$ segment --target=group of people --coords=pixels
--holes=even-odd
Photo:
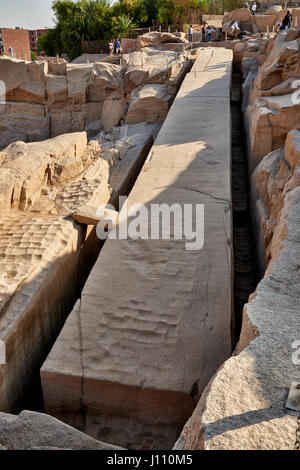
[[[205,23],[202,27],[201,31],[202,33],[202,37],[201,41],[204,42],[211,42],[213,39],[213,34],[214,30],[213,29],[210,25],[206,26]],[[191,24],[189,27],[188,35],[190,44],[192,41],[193,43],[193,29]]]
[[[278,29],[283,30],[290,28],[292,21],[292,16],[289,10],[286,14],[283,18],[279,19],[277,25]],[[257,5],[255,1],[254,1],[251,3],[251,7],[250,7],[248,2],[246,2],[246,8],[250,9],[252,15],[255,15],[257,11]]]
[[[117,54],[115,55],[119,55],[122,54],[122,50],[121,41],[118,39],[114,39],[116,40],[111,40],[109,43],[109,51],[110,55]]]
[[[207,26],[204,24],[201,31],[202,33],[202,42],[207,42],[205,41],[211,42],[213,39],[213,34],[214,30],[212,26],[209,25]]]

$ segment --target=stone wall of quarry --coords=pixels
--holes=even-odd
[[[120,65],[104,62],[81,64],[69,64],[59,59],[31,62],[10,59],[4,56],[0,58],[0,79],[6,84],[6,100],[5,113],[0,113],[0,149],[17,140],[27,141],[41,141],[61,134],[86,130],[90,135],[95,129],[99,131],[100,121],[107,132],[120,123],[133,124],[142,121],[163,123],[173,98],[190,64],[191,52],[166,50],[160,51],[157,46],[165,41],[164,34],[161,39],[158,33],[152,33],[144,42],[137,53],[123,55]],[[180,44],[184,46],[187,41],[179,35],[166,34],[170,46]]]
[[[118,207],[118,196],[128,194],[143,164],[173,100],[179,86],[196,55],[196,51],[180,54],[146,48],[141,52],[123,56],[121,65],[97,63],[84,66],[67,64],[63,61],[26,62],[0,57],[0,78],[5,82],[7,102],[1,109],[0,140],[2,146],[11,141],[0,153],[0,338],[6,347],[6,364],[0,365],[0,411],[15,412],[30,407],[40,410],[41,402],[39,370],[72,307],[79,296],[87,276],[99,253],[101,244],[95,233],[96,209],[101,204],[111,203]],[[44,140],[48,135],[61,135]]]
[[[292,26],[296,28],[300,26],[300,8],[292,8],[288,7],[285,9],[279,5],[275,5],[270,7],[262,13],[261,10],[258,14],[252,15],[249,9],[245,8],[238,8],[224,15],[222,22],[222,31],[226,33],[230,36],[232,36],[234,32],[233,27],[233,23],[237,20],[239,30],[249,35],[253,34],[271,32],[277,32],[278,28],[278,22],[284,18],[289,10],[292,15]]]
[[[299,370],[292,361],[292,342],[299,339],[299,215],[300,107],[295,81],[300,79],[299,51],[300,31],[294,29],[278,34],[257,34],[211,48],[189,49],[183,34],[153,33],[140,37],[138,51],[123,55],[122,60],[70,65],[58,59],[29,63],[0,57],[0,77],[7,85],[7,102],[0,116],[0,339],[6,350],[6,363],[0,365],[0,449],[113,449],[116,445],[131,449],[168,449],[190,449],[294,449],[298,414],[284,407],[291,381],[299,381]],[[128,204],[196,203],[205,205],[204,247],[197,251],[185,250],[185,240],[108,240],[103,244],[96,236],[95,226],[101,218],[95,209],[102,204],[112,203],[118,211],[118,196],[129,194]],[[233,101],[237,108],[240,98],[231,87],[233,62],[235,79],[242,74],[242,106],[248,155],[251,215],[254,244],[261,281],[244,308],[241,334],[237,346],[233,335],[234,313],[233,213],[242,209],[248,194],[231,165],[240,165],[241,142],[230,119]],[[45,410],[50,416],[22,409]],[[238,269],[247,270],[244,258]],[[122,209],[118,221],[124,223]]]
[[[174,449],[297,449],[296,436],[298,412],[287,409],[285,405],[292,382],[299,383],[299,366],[293,359],[293,342],[300,339],[300,306],[299,302],[300,286],[299,270],[300,214],[300,117],[299,82],[295,83],[300,77],[299,30],[291,30],[267,39],[258,37],[235,45],[235,51],[239,56],[244,80],[243,87],[243,105],[248,144],[253,230],[259,269],[263,278],[245,306],[242,330],[234,355],[222,365],[203,393],[195,411],[183,431]]]

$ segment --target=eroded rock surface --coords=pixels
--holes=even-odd
[[[192,411],[195,399],[202,390],[212,374],[231,352],[230,330],[232,309],[230,182],[230,83],[232,51],[211,48],[201,51],[192,71],[187,75],[147,160],[128,199],[130,208],[134,203],[144,204],[150,208],[150,203],[204,203],[206,208],[206,233],[210,234],[203,249],[192,251],[185,249],[185,240],[144,240],[120,239],[107,241],[83,291],[81,299],[70,315],[59,337],[41,370],[45,406],[47,411],[99,438],[105,433],[107,442],[113,441],[127,448],[144,448],[167,449],[174,442],[180,429]],[[198,117],[204,113],[206,122]],[[207,272],[213,281],[209,282]]]
[[[106,134],[103,130],[93,141],[87,142],[86,132],[68,134],[37,143],[14,142],[0,153],[0,199],[1,203],[0,240],[0,339],[6,344],[6,364],[0,364],[0,410],[14,412],[25,403],[36,406],[38,398],[34,395],[38,387],[38,371],[42,361],[72,307],[86,276],[89,263],[96,258],[100,248],[100,242],[86,219],[85,225],[78,225],[72,218],[72,214],[83,205],[95,207],[110,202],[116,203],[120,193],[126,195],[143,163],[158,131],[155,124],[140,124],[136,126],[126,126],[114,129],[113,134]]]
[[[296,448],[296,434],[298,413],[284,408],[292,381],[299,382],[299,367],[293,358],[295,343],[299,338],[300,310],[299,297],[300,289],[299,267],[300,215],[300,136],[298,110],[299,105],[290,101],[291,83],[288,78],[299,78],[299,43],[294,39],[298,33],[292,30],[268,41],[265,62],[254,70],[248,70],[247,78],[254,73],[244,89],[252,102],[246,111],[248,115],[246,122],[250,130],[250,136],[261,139],[256,147],[250,146],[249,163],[252,170],[251,190],[252,217],[254,224],[254,236],[260,272],[263,278],[245,306],[241,335],[234,356],[223,364],[204,391],[195,411],[183,430],[174,449],[215,449],[292,450]],[[260,117],[272,112],[272,116],[263,121],[256,115],[261,111]],[[251,106],[257,109],[254,113],[248,110]]]
[[[121,448],[98,441],[48,415],[30,411],[23,411],[17,416],[0,412],[0,449],[3,450],[121,450]]]
[[[26,141],[40,141],[66,133],[82,131],[101,120],[104,128],[108,133],[115,126],[124,121],[132,99],[131,93],[135,88],[152,84],[166,85],[168,93],[174,96],[188,68],[193,54],[189,51],[164,51],[150,47],[143,47],[141,51],[122,55],[121,65],[113,63],[107,59],[95,57],[96,62],[76,63],[56,62],[51,60],[26,62],[6,57],[0,57],[0,80],[4,80],[6,87],[6,103],[0,110],[5,119],[1,119],[0,149],[17,140]],[[181,36],[162,33],[152,33],[149,45],[165,43],[170,41],[186,42]],[[146,35],[141,37],[145,44],[149,42]],[[153,87],[153,99],[156,103],[156,91]],[[142,122],[148,119],[141,119],[133,122]],[[161,122],[161,114],[156,121]]]

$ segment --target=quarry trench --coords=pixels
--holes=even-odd
[[[232,213],[225,223],[229,231],[227,237],[228,252],[225,256],[229,261],[227,273],[221,283],[228,283],[229,294],[225,336],[227,352],[220,351],[221,358],[215,358],[209,368],[200,379],[195,375],[183,384],[184,394],[176,396],[176,385],[170,385],[171,390],[159,390],[159,386],[143,385],[140,393],[136,383],[124,375],[119,384],[114,381],[110,384],[99,363],[92,365],[96,368],[89,379],[88,365],[82,352],[86,347],[87,321],[98,322],[97,316],[90,320],[86,319],[92,306],[87,306],[87,296],[91,289],[89,282],[101,276],[96,282],[103,286],[105,298],[100,302],[104,304],[112,299],[111,287],[105,280],[105,267],[110,263],[113,271],[119,264],[117,278],[109,278],[113,285],[119,285],[119,294],[124,295],[125,289],[123,280],[128,274],[128,283],[131,275],[127,270],[120,274],[127,247],[111,249],[111,240],[106,241],[81,296],[80,302],[71,313],[61,334],[41,369],[42,384],[46,412],[74,426],[95,438],[131,449],[165,449],[173,446],[209,380],[224,360],[231,355],[237,343],[241,326],[243,307],[256,286],[256,272],[252,246],[249,217],[247,160],[243,140],[243,128],[241,116],[240,77],[237,71],[225,72],[224,83],[217,81],[215,75],[203,63],[216,60],[208,49],[202,61],[197,61],[181,87],[150,153],[151,159],[147,159],[133,186],[133,193],[146,184],[148,176],[148,165],[155,157],[156,152],[161,152],[165,159],[168,155],[163,148],[167,142],[173,142],[179,150],[182,143],[189,142],[189,136],[178,132],[177,111],[184,105],[189,106],[193,97],[202,106],[211,106],[210,101],[216,100],[221,104],[228,99],[228,107],[221,117],[226,135],[226,145],[222,140],[222,147],[229,150],[224,173],[217,173],[217,178],[222,177],[230,201],[232,195]],[[80,345],[79,383],[73,374],[68,380],[68,370],[58,362],[62,350],[68,356],[70,347],[65,340],[67,332],[74,329],[74,322],[79,322]],[[118,299],[109,308],[112,313],[111,323],[115,323]],[[204,78],[203,93],[208,94],[205,98],[197,83],[199,77]],[[199,119],[200,110],[195,107],[191,112],[193,119]],[[211,321],[207,312],[204,321],[206,332]],[[224,199],[218,188],[215,201]],[[113,341],[125,342],[117,334]],[[150,415],[143,410],[151,404]],[[108,396],[116,395],[108,406]],[[95,329],[107,328],[101,322]],[[210,85],[217,82],[217,93]],[[190,360],[198,359],[194,350]],[[135,369],[139,370],[140,366],[136,357]],[[211,151],[206,158],[210,167]],[[139,247],[133,249],[139,258]],[[153,402],[157,402],[157,407],[151,411]],[[173,361],[177,356],[170,351]],[[229,260],[234,254],[234,264]],[[134,293],[129,293],[129,298],[134,298]],[[209,348],[203,355],[211,354]],[[143,301],[144,309],[150,308]],[[234,230],[230,236],[230,224]],[[201,166],[195,170],[201,173]],[[120,351],[120,357],[127,353]],[[123,363],[125,371],[128,364]],[[228,215],[225,202],[224,210]],[[135,299],[137,306],[140,300]]]
[[[222,359],[218,358],[213,369],[205,373],[201,384],[194,378],[184,393],[186,402],[183,406],[184,410],[182,416],[182,397],[178,398],[174,395],[174,408],[178,407],[178,416],[175,423],[170,418],[173,412],[172,408],[162,424],[152,423],[148,417],[135,433],[136,422],[143,421],[139,416],[131,418],[127,410],[122,416],[120,421],[115,415],[111,420],[106,417],[100,422],[92,416],[88,416],[88,410],[91,404],[85,402],[83,394],[83,381],[81,377],[79,408],[75,404],[74,415],[67,404],[65,413],[63,399],[60,411],[48,400],[53,391],[48,394],[46,373],[42,371],[43,392],[47,402],[43,405],[41,385],[37,377],[31,383],[30,389],[24,396],[24,401],[12,411],[16,412],[26,409],[44,411],[59,418],[98,439],[132,448],[169,448],[173,446],[184,424],[191,414],[196,403],[210,378],[222,361],[232,353],[238,341],[242,320],[242,310],[250,295],[255,289],[257,278],[252,246],[249,214],[247,161],[243,139],[243,128],[241,114],[240,74],[234,69],[231,78],[231,95],[227,97],[231,115],[231,124],[228,129],[228,152],[231,145],[231,171],[224,176],[232,182],[232,188],[228,188],[229,193],[232,189],[232,241],[228,235],[227,243],[233,243],[234,265],[228,265],[228,277],[234,267],[234,275],[229,284],[233,281],[233,298],[228,301],[234,305],[228,307],[230,327],[227,331],[227,352]],[[74,290],[64,306],[70,314],[77,299],[86,297],[84,286],[92,272],[96,261],[102,265],[105,274],[107,264],[102,259],[101,253],[109,242],[99,242],[93,229],[82,226],[84,242],[81,249]],[[120,195],[129,195],[138,180],[148,154],[154,150],[150,142],[127,175],[120,188]],[[192,92],[191,97],[186,95],[184,86],[179,91],[177,99],[182,101],[179,106],[187,105],[194,93],[197,99],[197,79],[203,71],[202,63],[198,72],[196,63],[196,71],[189,72],[192,83]],[[156,396],[150,386],[140,406],[146,406],[149,400],[160,400],[165,405],[170,396],[167,392],[165,396]],[[161,140],[156,145],[165,145],[163,138],[169,116],[173,119],[172,112],[176,111],[176,99],[161,131]],[[129,423],[129,430],[133,435],[132,439],[124,438],[118,430],[120,423],[124,427]],[[38,368],[43,363],[54,343],[52,339],[38,360]],[[180,145],[180,138],[183,138],[184,143],[188,143],[188,137],[181,134],[179,140],[175,136],[175,143]],[[210,81],[206,80],[204,85],[208,90],[208,100],[210,97]],[[110,202],[117,208],[117,198],[115,193]],[[66,328],[68,322],[63,326],[66,315],[59,325],[59,329]],[[193,117],[198,119],[201,111],[196,109]],[[62,388],[66,385],[58,379],[57,385]],[[116,394],[122,398],[122,388]],[[166,430],[167,438],[161,437]],[[212,82],[216,78],[212,74]],[[108,390],[103,394],[107,397]],[[230,141],[230,126],[232,137]],[[196,171],[202,171],[199,166]],[[228,218],[228,228],[231,223]],[[220,101],[224,99],[221,94]],[[159,407],[157,413],[162,411]],[[110,416],[111,410],[106,415]],[[228,254],[230,260],[230,248]],[[175,129],[177,123],[175,118]]]

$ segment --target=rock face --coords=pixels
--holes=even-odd
[[[110,202],[115,203],[120,193],[126,195],[145,159],[157,132],[154,125],[143,125],[138,128],[134,126],[125,126],[115,130],[114,134],[108,135],[104,132],[88,144],[85,132],[64,135],[41,142],[27,143],[19,141],[11,144],[0,153],[0,206],[1,210],[0,235],[0,338],[6,349],[6,364],[0,364],[0,410],[10,412],[16,412],[26,406],[38,406],[39,368],[77,298],[91,264],[99,254],[100,242],[86,219],[84,225],[78,225],[72,218],[72,214],[83,205],[95,207]]]
[[[242,8],[236,9],[225,15],[224,16],[222,22],[222,29],[230,35],[233,33],[232,24],[237,20],[239,27],[240,31],[248,33],[271,32],[276,32],[278,28],[277,27],[278,20],[284,17],[288,10],[282,10],[282,6],[274,5],[262,14],[260,13],[252,16],[250,12],[247,8]],[[294,16],[294,10],[292,10]]]
[[[77,303],[41,370],[44,401],[47,412],[75,425],[89,434],[101,438],[105,433],[107,442],[114,442],[127,448],[144,448],[167,449],[174,442],[180,429],[192,411],[196,398],[214,372],[231,351],[232,277],[231,251],[230,180],[230,84],[232,51],[208,48],[200,52],[191,74],[187,75],[147,160],[128,199],[129,209],[134,203],[144,204],[149,208],[152,203],[205,204],[206,238],[204,247],[195,251],[186,250],[184,240],[146,240],[121,239],[107,241],[82,293],[81,301]],[[119,224],[123,224],[124,211],[122,207]],[[205,123],[199,117],[203,112],[206,116]],[[213,281],[208,281],[207,271]]]
[[[154,47],[158,48],[161,44],[166,43],[188,43],[185,37],[185,33],[164,33],[152,32],[138,37],[137,43],[139,48],[150,47]]]
[[[215,449],[294,450],[297,425],[297,413],[284,408],[291,383],[299,380],[298,367],[293,361],[293,344],[298,338],[300,317],[299,312],[299,250],[300,188],[299,183],[300,131],[290,131],[283,151],[274,152],[263,159],[254,172],[253,179],[257,195],[256,216],[261,226],[261,235],[265,242],[267,270],[256,291],[245,306],[242,332],[235,356],[225,362],[205,390],[195,412],[184,428],[180,438],[175,445],[175,449]]]
[[[3,450],[121,450],[121,448],[98,441],[48,415],[30,411],[24,411],[17,416],[4,413],[0,413],[0,449]]]
[[[283,145],[288,133],[291,129],[300,127],[300,105],[297,93],[297,82],[300,78],[300,68],[299,39],[288,41],[287,33],[283,33],[277,36],[276,41],[271,41],[271,49],[266,60],[258,69],[249,98],[249,106],[246,108],[247,103],[243,103],[246,110],[245,122],[248,135],[248,150],[250,171],[252,172],[265,155]]]
[[[293,42],[297,33],[290,31],[270,40],[267,46],[268,57],[261,66],[249,71],[246,80],[250,74],[254,75],[245,88],[249,96],[250,104],[247,109],[246,123],[251,135],[260,140],[257,146],[250,146],[249,163],[252,170],[251,191],[252,218],[254,226],[254,238],[260,273],[263,278],[245,306],[241,335],[234,355],[221,366],[204,391],[194,413],[185,426],[174,449],[286,450],[296,448],[295,441],[298,413],[284,408],[292,381],[299,383],[299,368],[295,350],[299,336],[300,313],[299,292],[300,280],[299,276],[300,164],[300,138],[298,105],[290,100],[292,79],[299,78],[298,62],[299,58],[298,43]]]
[[[104,59],[100,62],[71,63],[46,61],[26,62],[0,56],[0,79],[6,83],[6,105],[2,106],[0,112],[5,114],[5,121],[1,121],[0,149],[16,140],[29,141],[40,141],[66,133],[83,131],[95,122],[102,121],[104,129],[108,132],[126,118],[126,114],[131,101],[131,92],[138,87],[150,84],[160,84],[169,87],[168,92],[174,96],[188,68],[191,56],[191,52],[163,51],[143,46],[143,52],[123,55],[121,66]],[[180,33],[176,35],[161,33],[152,33],[150,43],[146,36],[141,36],[141,40],[150,45],[156,44],[166,44],[185,45],[185,40]],[[166,114],[164,110],[157,118],[161,123],[161,116]],[[153,91],[154,101],[157,94],[154,86]]]
[[[138,88],[133,91],[131,101],[126,118],[126,123],[131,124],[135,124],[144,120],[147,122],[163,122],[167,116],[169,108],[171,104],[173,96],[168,93],[168,88],[164,85],[145,85],[145,86]]]

